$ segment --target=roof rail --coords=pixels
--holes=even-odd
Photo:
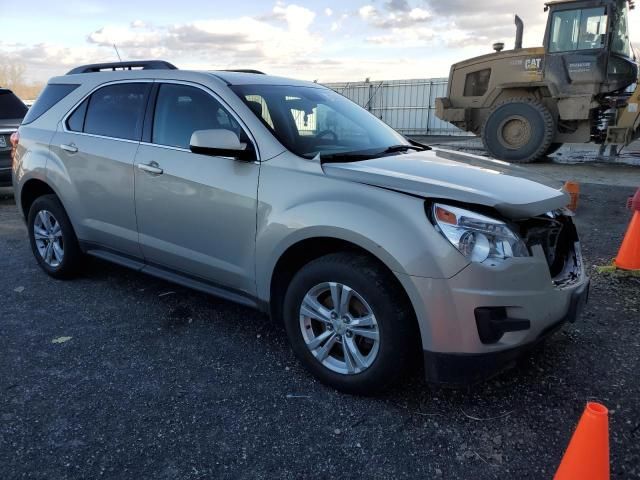
[[[152,70],[174,70],[178,68],[168,62],[159,60],[143,60],[141,61],[134,61],[120,62],[104,63],[90,64],[77,67],[69,71],[66,75],[80,74],[85,73],[92,73],[104,71],[133,70],[133,69]]]
[[[248,73],[253,74],[266,75],[266,73],[258,70],[252,69],[227,69],[223,70],[218,70],[221,71],[227,72]]]

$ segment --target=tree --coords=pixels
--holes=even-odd
[[[23,63],[7,62],[2,61],[0,64],[0,85],[13,90],[25,84],[24,75],[26,69]]]
[[[30,83],[25,79],[26,67],[24,63],[20,61],[16,61],[9,57],[0,54],[0,87],[8,88],[24,100],[34,100],[43,88],[43,85],[39,83]]]

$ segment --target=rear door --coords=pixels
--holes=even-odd
[[[178,82],[163,82],[159,84],[154,109],[147,117],[153,123],[140,146],[135,161],[136,208],[141,248],[147,263],[178,271],[215,284],[252,294],[255,290],[254,272],[257,196],[259,163],[193,153],[189,149],[191,135],[195,130],[228,129],[239,135],[243,141],[250,141],[239,120],[221,100],[208,90],[197,85]]]
[[[81,103],[63,122],[51,143],[51,152],[58,156],[60,164],[48,163],[48,175],[58,176],[54,185],[65,185],[66,178],[71,181],[60,192],[74,223],[80,240],[99,247],[109,249],[135,257],[141,257],[135,213],[133,163],[142,133],[144,114],[152,81],[135,81],[109,84],[99,88]]]

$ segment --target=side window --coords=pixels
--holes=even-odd
[[[231,114],[215,99],[209,94],[199,88],[177,84],[162,84],[159,89],[154,116],[152,135],[152,143],[188,149],[192,133],[199,130],[220,129],[226,129],[234,132],[245,142],[244,132]]]
[[[468,74],[465,81],[464,96],[484,96],[488,90],[491,73],[491,69],[485,69]]]
[[[68,130],[75,132],[83,132],[85,118],[89,99],[85,99],[67,119],[67,126]]]
[[[80,86],[76,84],[48,84],[40,94],[31,108],[27,111],[25,106],[24,110],[26,114],[22,123],[27,124],[34,121],[45,113],[51,108],[77,88]]]
[[[84,123],[84,132],[109,137],[133,140],[140,140],[147,97],[150,87],[149,83],[124,83],[106,86],[93,93],[90,97]]]

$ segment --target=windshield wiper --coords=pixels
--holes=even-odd
[[[335,163],[345,162],[367,160],[375,158],[379,155],[377,154],[368,153],[346,152],[337,153],[326,155],[320,155],[322,162],[337,162]]]
[[[390,153],[401,152],[406,151],[412,149],[418,151],[423,151],[427,149],[423,147],[424,146],[401,144],[397,145],[395,145],[388,147],[385,151],[384,149],[383,153]]]
[[[367,160],[378,158],[385,155],[400,152],[405,152],[409,150],[423,151],[430,150],[430,147],[419,144],[415,144],[403,144],[393,145],[381,150],[374,151],[370,150],[366,151],[342,152],[325,155],[321,155],[321,162],[347,162]]]

